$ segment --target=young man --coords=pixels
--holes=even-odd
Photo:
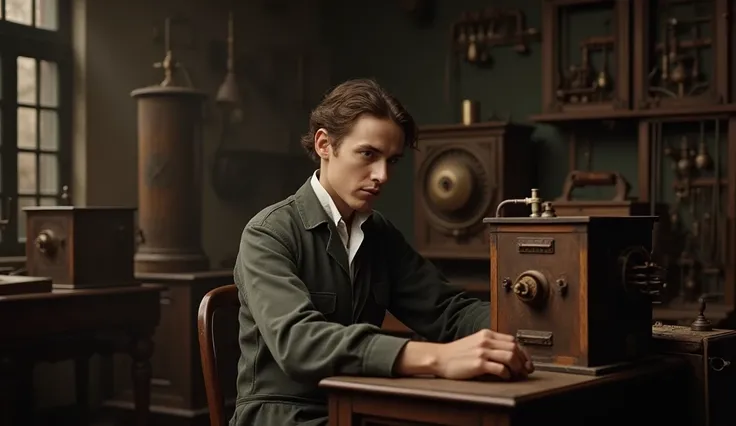
[[[489,373],[503,378],[524,377],[534,369],[530,360],[510,336],[489,331],[490,319],[489,304],[469,298],[447,282],[434,266],[419,255],[385,217],[371,208],[405,149],[416,147],[417,129],[413,119],[400,103],[371,80],[352,80],[335,87],[311,114],[309,132],[301,142],[320,167],[294,195],[259,212],[245,227],[234,272],[242,305],[239,318],[241,355],[237,382],[238,398],[231,425],[327,425],[326,397],[317,386],[321,379],[336,375],[400,376],[429,375],[453,379],[468,379]],[[382,333],[380,327],[387,310],[430,342],[416,342]]]

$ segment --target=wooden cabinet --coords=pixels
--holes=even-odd
[[[687,362],[689,379],[691,386],[686,390],[689,411],[695,414],[699,426],[725,426],[732,425],[736,416],[736,407],[731,400],[736,393],[736,372],[733,355],[736,354],[736,331],[714,329],[703,331],[693,330],[689,327],[656,324],[653,328],[654,348],[659,352],[678,356]]]
[[[689,108],[691,112],[696,108],[709,105],[718,105],[732,102],[730,91],[733,71],[729,72],[729,61],[733,47],[730,33],[733,20],[728,16],[732,7],[731,0],[681,1],[677,2],[657,0],[633,1],[633,80],[634,106],[639,109],[676,108]]]
[[[154,336],[155,351],[152,358],[151,402],[152,424],[161,425],[208,425],[208,412],[198,345],[196,320],[200,301],[207,292],[217,287],[233,283],[232,270],[193,273],[139,273],[135,277],[144,283],[153,283],[163,285],[167,288],[161,294],[161,320]],[[131,383],[127,359],[116,360],[114,396],[104,404],[112,408],[124,418],[131,413],[133,405]],[[217,345],[224,350],[217,354],[223,365],[228,367],[220,374],[224,377],[235,377],[237,373],[237,363],[240,353],[238,341]],[[235,386],[224,391],[226,405],[234,402]],[[232,330],[223,330],[222,336],[233,336]],[[237,330],[238,325],[235,321],[232,325]]]
[[[503,122],[485,122],[471,125],[428,126],[421,129],[418,151],[415,155],[415,246],[420,253],[429,259],[480,259],[488,261],[488,239],[482,223],[484,217],[493,216],[498,203],[507,198],[522,198],[528,195],[535,179],[536,164],[531,137],[533,127]]]
[[[630,107],[630,42],[630,0],[542,0],[542,60],[544,64],[542,78],[543,113],[580,113],[626,109]],[[579,39],[572,39],[570,33],[573,26]]]

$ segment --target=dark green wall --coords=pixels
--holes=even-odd
[[[323,15],[324,38],[332,50],[333,83],[357,77],[373,77],[398,97],[410,110],[420,125],[457,122],[460,105],[446,103],[443,88],[450,25],[462,12],[490,6],[520,8],[526,13],[528,26],[541,28],[541,0],[496,0],[492,2],[473,0],[437,0],[435,20],[426,28],[418,27],[400,10],[396,0],[372,0],[368,2],[347,1],[331,2]],[[498,48],[493,52],[494,66],[490,69],[480,70],[462,65],[457,89],[459,97],[480,100],[482,118],[494,112],[500,115],[510,115],[513,120],[523,122],[529,116],[541,112],[541,72],[551,72],[541,68],[541,43],[533,43],[529,55],[520,56],[510,48]],[[568,166],[568,148],[554,127],[539,125],[534,137],[538,145],[540,188],[544,198],[558,197]],[[409,155],[399,166],[377,208],[386,214],[405,234],[409,240],[413,240],[413,224],[412,200],[413,192],[412,159]],[[617,138],[609,143],[600,142],[593,160],[594,168],[622,170],[634,187],[636,166],[631,156],[636,153],[633,138]]]

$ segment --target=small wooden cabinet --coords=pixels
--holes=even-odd
[[[736,417],[736,408],[733,404],[733,395],[736,395],[736,370],[734,366],[736,350],[736,331],[715,329],[700,331],[693,330],[689,327],[654,324],[653,329],[653,346],[656,351],[680,357],[687,362],[690,385],[686,392],[690,411],[695,417],[699,426],[728,426],[733,424]]]
[[[542,61],[543,65],[542,84],[543,113],[584,113],[628,109],[630,105],[630,0],[542,0]],[[571,37],[571,28],[575,29],[575,38]],[[643,3],[649,0],[634,0]]]
[[[137,273],[136,278],[143,283],[165,285],[166,289],[161,294],[161,320],[154,336],[155,350],[152,359],[151,404],[152,425],[208,425],[208,411],[197,338],[197,314],[200,302],[206,293],[217,287],[234,283],[231,270],[190,273]],[[116,359],[113,397],[104,403],[123,418],[132,415],[133,404],[129,362],[125,359]],[[235,377],[240,350],[237,341],[217,345],[224,350],[218,354],[221,365],[226,366],[221,373],[222,377]],[[226,406],[234,403],[236,388],[223,390]],[[223,330],[222,336],[233,336],[231,330]],[[233,321],[236,335],[238,323]]]
[[[484,217],[493,216],[499,202],[508,198],[522,198],[528,195],[535,179],[536,164],[531,137],[533,127],[505,122],[483,122],[479,124],[431,126],[423,127],[420,131],[419,149],[415,156],[415,246],[422,255],[431,259],[481,259],[487,261],[488,239],[482,223]]]
[[[728,0],[686,1],[636,0],[632,2],[633,8],[633,81],[634,105],[636,109],[681,108],[695,108],[732,102],[731,89],[733,70],[729,70],[729,60],[732,60],[733,26],[732,10],[733,2]]]

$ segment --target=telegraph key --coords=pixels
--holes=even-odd
[[[540,200],[537,189],[532,189],[531,198],[505,200],[498,205],[495,217],[482,220],[490,227],[491,289],[491,330],[516,336],[519,342],[525,347],[540,370],[552,370],[583,374],[603,374],[649,355],[652,336],[652,302],[665,286],[662,280],[665,272],[651,260],[653,226],[657,218],[653,216],[601,217],[556,217],[552,203]],[[500,217],[503,207],[510,204],[525,204],[531,207],[531,217]]]

